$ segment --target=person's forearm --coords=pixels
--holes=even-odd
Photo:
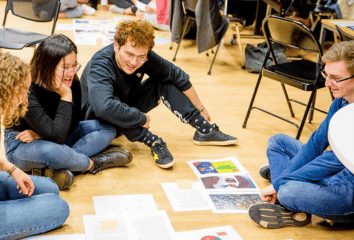
[[[8,171],[15,165],[11,163],[6,160],[6,158],[1,157],[0,160],[0,171]]]
[[[192,87],[185,91],[182,92],[189,98],[189,99],[196,108],[200,111],[202,111],[204,107],[204,106],[200,100],[197,94],[197,93],[193,87],[192,85]]]

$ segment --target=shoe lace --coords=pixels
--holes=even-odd
[[[220,135],[226,138],[231,138],[231,136],[220,131],[218,125],[214,123],[214,124],[211,125],[214,127],[218,132],[219,130],[219,134],[222,134]]]
[[[161,143],[157,143],[155,146],[158,151],[158,153],[162,155],[162,157],[170,156],[171,155],[168,150],[165,143],[163,142]]]

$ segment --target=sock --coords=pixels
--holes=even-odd
[[[151,148],[153,143],[155,142],[158,137],[159,136],[155,135],[149,131],[148,131],[144,137],[142,141],[144,144]]]
[[[139,1],[137,1],[135,6],[141,11],[142,11],[146,12],[145,11],[146,4],[143,3]]]
[[[208,123],[200,114],[194,118],[190,123],[190,125],[197,129],[197,131],[203,134],[207,134],[211,132],[214,128],[210,123]]]
[[[123,8],[119,8],[119,7],[115,5],[111,5],[110,8],[111,11],[119,14],[124,14],[124,9]]]

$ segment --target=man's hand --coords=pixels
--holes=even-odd
[[[149,129],[150,128],[149,123],[150,123],[150,119],[149,115],[145,114],[145,115],[147,119],[146,123],[141,127],[143,127]]]
[[[41,136],[34,132],[35,131],[30,130],[26,130],[21,132],[16,136],[17,141],[19,139],[23,142],[28,143],[34,140],[41,139]]]
[[[262,201],[265,202],[271,203],[274,204],[277,199],[277,193],[274,188],[273,185],[271,185],[267,187],[262,189],[261,191]]]
[[[11,175],[18,185],[17,184],[17,189],[20,189],[19,192],[20,193],[28,196],[29,197],[32,195],[35,187],[30,177],[20,169],[16,168],[12,173]]]
[[[212,121],[211,120],[211,118],[206,108],[203,108],[202,112],[201,110],[200,112],[201,116],[205,118],[204,119],[208,122]]]

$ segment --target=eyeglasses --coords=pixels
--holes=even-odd
[[[77,65],[70,68],[70,67],[59,68],[55,68],[61,71],[65,74],[69,73],[70,71],[74,71],[72,72],[76,73],[81,69],[82,65],[79,63],[77,63]]]
[[[350,79],[354,77],[354,74],[353,76],[341,79],[338,80],[328,76],[328,74],[324,71],[322,69],[321,73],[324,78],[327,79],[327,78],[333,82],[336,83],[342,82]]]
[[[147,57],[148,56],[135,56],[134,54],[128,53],[127,53],[123,51],[125,59],[131,62],[132,61],[136,58],[136,62],[139,64],[143,64],[144,63],[148,60]]]

